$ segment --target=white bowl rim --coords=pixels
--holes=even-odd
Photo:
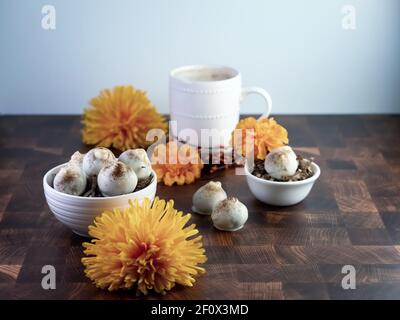
[[[261,183],[268,185],[283,185],[281,186],[290,185],[297,185],[295,186],[311,183],[318,179],[320,175],[321,171],[319,166],[314,162],[310,163],[313,168],[313,176],[310,177],[306,179],[298,181],[272,181],[263,179],[255,176],[251,173],[250,172],[249,173],[247,160],[246,159],[244,167],[245,173],[249,178]]]
[[[43,178],[43,185],[47,186],[50,189],[56,194],[57,194],[68,199],[78,199],[88,201],[105,201],[108,199],[121,199],[137,194],[141,192],[144,192],[154,184],[154,182],[157,183],[157,176],[154,170],[152,170],[153,178],[149,185],[142,189],[135,192],[133,192],[121,195],[116,196],[100,197],[86,197],[67,194],[56,190],[50,185],[47,183],[47,179],[50,174],[57,169],[62,167],[66,165],[68,163],[63,163],[47,171]]]

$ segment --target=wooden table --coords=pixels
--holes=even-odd
[[[235,175],[234,168],[204,177],[193,185],[168,187],[158,185],[158,195],[163,198],[174,198],[177,208],[187,212],[191,211],[191,198],[194,191],[209,179],[220,180],[229,194],[238,197],[249,208],[249,219],[244,229],[234,233],[220,232],[213,228],[209,217],[193,215],[193,219],[203,236],[208,260],[206,264],[207,273],[198,280],[193,288],[177,287],[166,296],[150,295],[147,299],[319,299],[400,298],[400,116],[279,116],[275,118],[289,130],[290,144],[307,156],[313,156],[323,172],[308,198],[300,204],[292,207],[271,207],[258,202],[249,191],[244,177]],[[96,289],[84,275],[81,263],[83,238],[75,235],[55,219],[46,205],[42,188],[42,176],[50,168],[65,161],[75,150],[87,151],[80,139],[80,118],[76,116],[26,116],[10,117],[2,116],[0,123],[0,299],[136,299],[134,292],[111,293]],[[41,288],[41,267],[46,264],[55,265],[57,274],[57,289],[46,291]],[[356,290],[345,290],[341,288],[342,266],[350,264],[356,268]]]

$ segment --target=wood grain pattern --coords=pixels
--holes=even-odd
[[[207,273],[198,280],[193,288],[177,287],[165,296],[151,295],[142,299],[400,299],[400,146],[397,141],[400,134],[400,116],[281,116],[276,119],[289,130],[291,145],[304,155],[313,156],[322,169],[321,177],[306,200],[293,207],[273,207],[260,203],[251,195],[243,176],[235,175],[234,169],[204,175],[193,185],[172,187],[158,186],[158,196],[175,200],[176,207],[187,212],[191,212],[191,196],[196,189],[210,179],[221,181],[228,194],[238,197],[249,208],[249,219],[244,229],[234,233],[220,232],[213,228],[209,217],[193,215],[193,219],[203,236],[208,260],[206,264]],[[76,150],[85,151],[90,149],[80,141],[80,118],[76,116],[2,116],[0,120],[0,235],[0,299],[138,299],[133,292],[119,292],[111,293],[97,289],[85,278],[81,263],[83,238],[75,235],[52,216],[45,202],[42,187],[42,176],[50,168],[63,162]],[[41,267],[46,264],[55,265],[57,273],[57,289],[48,291],[41,289]],[[343,290],[341,286],[341,267],[346,264],[353,264],[357,272],[357,290]]]

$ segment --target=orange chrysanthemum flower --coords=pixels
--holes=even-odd
[[[166,121],[151,103],[147,97],[145,91],[137,90],[131,86],[117,86],[111,90],[102,90],[99,95],[90,101],[91,107],[84,110],[82,135],[84,143],[105,147],[113,147],[122,151],[129,149],[148,147],[154,141],[147,141],[146,136],[147,132],[152,129],[160,129],[165,132],[167,128]]]
[[[166,144],[161,144],[156,147],[152,155],[152,166],[157,175],[159,181],[163,181],[165,185],[172,186],[175,182],[179,185],[194,183],[195,179],[200,177],[203,166],[203,163],[200,157],[197,149],[189,145],[184,144],[179,147],[176,141],[171,141]]]
[[[254,158],[263,160],[271,149],[288,144],[288,133],[286,129],[280,125],[272,118],[262,118],[258,120],[252,117],[244,118],[237,124],[236,129],[233,133],[233,146],[235,150],[241,150],[240,154],[243,156],[248,156],[250,152],[254,152]]]
[[[116,209],[112,212],[107,211],[95,219],[94,226],[89,226],[89,233],[94,239],[89,243],[84,243],[86,257],[82,258],[82,262],[86,268],[85,273],[99,288],[111,290],[136,288],[137,294],[148,294],[149,290],[153,289],[158,293],[164,294],[177,284],[188,286],[193,286],[196,276],[205,272],[204,268],[197,266],[207,260],[200,236],[194,224],[186,225],[192,215],[175,210],[173,200],[167,202],[156,198],[153,203],[146,197],[141,204],[136,200],[130,203],[130,207],[122,211]]]

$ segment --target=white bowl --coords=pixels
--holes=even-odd
[[[94,218],[106,210],[111,210],[116,207],[122,209],[129,206],[128,199],[132,200],[137,199],[141,201],[146,197],[153,200],[156,194],[157,182],[156,174],[153,170],[153,179],[148,186],[136,192],[131,193],[118,196],[106,197],[84,197],[71,195],[59,192],[52,187],[55,174],[66,164],[62,164],[48,171],[43,178],[43,184],[44,192],[48,206],[58,220],[71,229],[75,233],[82,236],[89,237],[88,232],[88,226],[93,223]]]
[[[315,182],[320,175],[320,169],[318,165],[313,162],[311,166],[313,172],[313,176],[307,179],[300,181],[287,182],[271,181],[256,177],[249,170],[247,161],[244,168],[248,185],[254,196],[259,200],[265,203],[276,206],[290,206],[298,203],[304,200],[310,192]]]

